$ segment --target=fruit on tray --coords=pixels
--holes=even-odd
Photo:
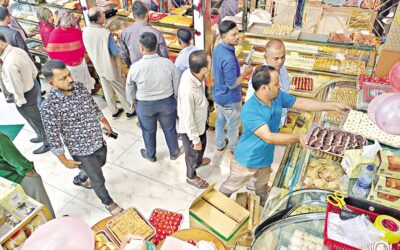
[[[151,238],[154,233],[154,230],[140,214],[133,208],[130,208],[122,214],[112,219],[108,225],[108,227],[115,235],[118,240],[122,242],[126,235],[131,234],[136,235],[140,235],[147,239]]]
[[[118,249],[115,245],[104,232],[100,231],[101,232],[97,232],[95,236],[95,250],[118,250]]]
[[[315,61],[314,65],[314,69],[317,70],[328,71],[332,71],[336,72],[339,70],[340,62],[339,60],[333,59],[317,58]]]
[[[309,77],[295,76],[292,79],[292,85],[294,85],[296,90],[301,90],[312,91],[313,89],[313,78]]]
[[[304,181],[303,182],[303,187],[308,189],[315,188],[329,190],[337,190],[339,187],[339,181],[345,174],[339,163],[339,162],[324,159],[320,159],[312,158],[309,163],[308,163]]]
[[[156,229],[156,234],[153,240],[153,244],[157,245],[167,237],[178,231],[178,230],[183,218],[182,214],[172,212],[160,209],[155,209],[152,214],[149,221],[150,221],[151,225]]]
[[[269,27],[268,27],[264,30],[264,34],[271,35],[276,35],[280,36],[289,35],[293,32],[293,28],[291,26],[278,24],[273,24]]]
[[[367,142],[362,136],[336,130],[332,130],[325,128],[315,127],[312,132],[309,138],[308,143],[309,146],[315,149],[324,151],[325,152],[334,154],[339,155],[343,154],[344,150],[353,149],[362,149]]]
[[[169,15],[168,13],[153,12],[149,12],[149,21],[152,22],[158,22],[163,18]]]
[[[354,109],[356,108],[357,96],[357,91],[355,88],[345,87],[337,87],[333,89],[332,96],[330,100],[330,101],[343,103],[353,108]],[[341,113],[334,111],[329,111],[326,116],[327,120],[338,124],[343,120],[344,115]]]
[[[352,41],[352,39],[344,34],[342,33],[330,33],[328,40],[329,42],[342,43],[351,43]]]
[[[358,78],[358,87],[359,89],[363,89],[363,84],[364,82],[368,82],[385,85],[390,85],[389,76],[384,77],[370,76],[364,75],[360,75]]]

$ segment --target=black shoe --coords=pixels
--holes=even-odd
[[[170,156],[171,161],[172,160],[175,160],[181,156],[184,152],[184,150],[180,149],[179,148],[179,152],[174,156]]]
[[[117,113],[113,114],[112,117],[114,119],[116,119],[120,117],[124,110],[121,108],[119,109],[118,109]]]
[[[142,149],[140,150],[142,157],[151,162],[155,162],[157,161],[156,157],[153,157],[151,158],[147,156],[147,153],[145,149]]]
[[[34,138],[29,141],[32,143],[39,143],[43,142],[43,139],[39,138]]]
[[[46,94],[47,93],[44,89],[42,92],[41,90],[41,94],[42,96]]]
[[[137,115],[135,110],[133,113],[126,113],[126,116],[128,120],[132,119]]]
[[[33,151],[33,154],[42,154],[47,152],[50,151],[50,146],[48,145],[42,145],[41,147]]]
[[[74,178],[73,180],[73,184],[74,184],[81,187],[88,189],[92,189],[91,183],[89,179],[85,180],[87,181],[82,182],[78,180],[76,179],[78,178]]]

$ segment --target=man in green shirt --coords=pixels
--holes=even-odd
[[[20,184],[24,190],[26,194],[36,200],[45,205],[51,216],[54,218],[55,216],[51,203],[45,189],[41,178],[39,174],[35,171],[33,163],[24,157],[19,151],[8,137],[8,136],[0,132],[0,176],[10,181]]]

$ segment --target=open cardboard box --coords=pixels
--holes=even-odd
[[[247,230],[250,216],[250,212],[238,204],[221,193],[214,189],[215,184],[213,184],[198,197],[193,201],[189,209],[190,223],[190,227],[206,230],[218,237],[223,242],[226,247],[232,247],[236,242],[237,238],[241,236]]]

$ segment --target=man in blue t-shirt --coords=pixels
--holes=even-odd
[[[264,65],[255,70],[252,77],[252,83],[255,93],[245,104],[241,113],[243,132],[239,140],[230,168],[230,174],[227,179],[220,188],[220,192],[228,196],[242,188],[253,176],[255,180],[255,193],[261,197],[261,204],[263,207],[268,195],[268,183],[271,171],[271,165],[273,161],[275,145],[283,145],[295,143],[306,144],[307,140],[305,134],[279,134],[278,132],[283,108],[293,108],[304,111],[321,111],[325,110],[342,112],[351,108],[340,103],[328,102],[323,102],[311,99],[301,98],[297,98],[289,94],[280,91],[279,78],[279,72],[274,68],[270,66]]]
[[[218,27],[222,40],[214,49],[213,54],[213,68],[214,84],[212,92],[212,96],[217,108],[217,115],[215,129],[217,151],[223,151],[226,147],[228,142],[225,138],[224,129],[227,123],[227,133],[231,150],[232,155],[236,145],[239,133],[240,112],[242,101],[242,92],[241,88],[242,82],[250,76],[253,70],[253,66],[247,66],[242,75],[240,72],[240,65],[235,53],[235,47],[239,41],[239,31],[237,26],[234,22],[226,20],[220,23]]]

